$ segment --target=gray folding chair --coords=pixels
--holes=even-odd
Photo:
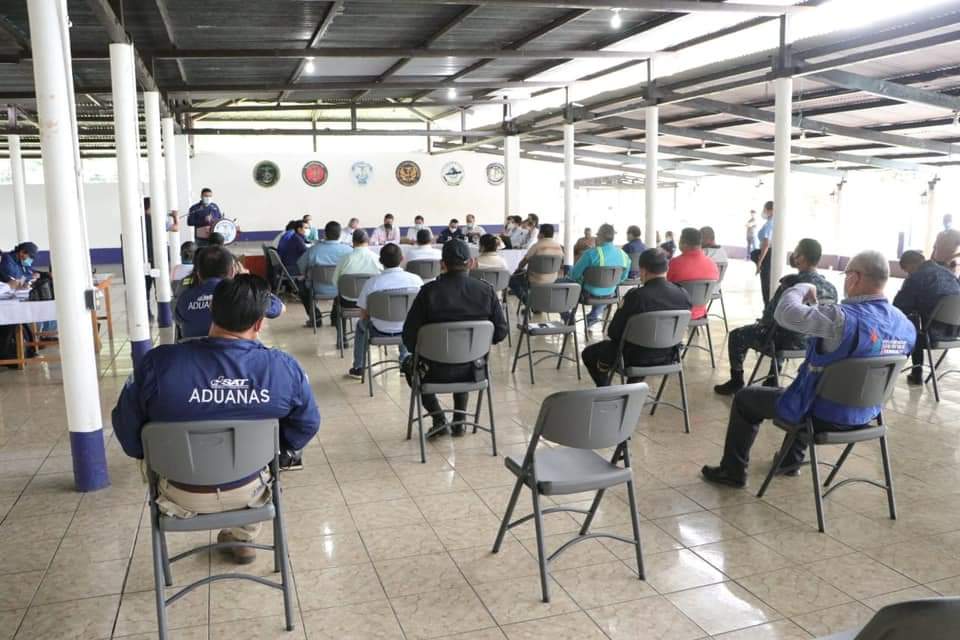
[[[581,286],[575,283],[555,283],[546,285],[534,285],[530,287],[527,302],[524,309],[519,338],[510,373],[515,373],[520,356],[527,356],[531,385],[535,384],[534,367],[542,361],[556,357],[558,371],[564,360],[570,360],[575,363],[577,370],[577,379],[581,379],[578,339],[575,323],[561,320],[532,323],[530,317],[532,313],[574,313],[581,295]],[[534,349],[532,343],[533,336],[563,335],[563,340],[560,350]],[[571,335],[574,343],[573,356],[564,355]],[[525,337],[527,344],[527,352],[521,353]],[[533,354],[547,354],[534,361]]]
[[[716,368],[715,360],[709,324],[709,315],[705,315],[701,318],[689,320],[689,335],[682,353],[684,359],[689,348],[700,349],[709,353],[712,368]],[[719,281],[711,280],[693,280],[676,283],[688,292],[692,306],[707,306],[714,292],[719,285]],[[700,328],[704,329],[708,345],[707,347],[692,343],[693,337],[699,336]]]
[[[707,307],[708,315],[722,319],[724,325],[725,333],[729,333],[729,329],[722,291],[722,285],[728,266],[728,262],[716,262],[719,273],[718,284],[711,297]],[[710,313],[713,303],[719,299],[722,314]]]
[[[580,302],[584,325],[585,337],[588,330],[586,305],[594,306],[599,304],[606,305],[602,326],[602,333],[605,333],[613,305],[619,305],[618,289],[624,272],[624,268],[615,266],[590,266],[583,272],[583,287]],[[587,287],[613,288],[613,292],[606,296],[592,294]]]
[[[639,579],[645,579],[636,498],[630,459],[629,440],[640,420],[648,391],[646,383],[553,393],[545,399],[541,406],[534,432],[523,459],[508,455],[504,464],[517,478],[492,550],[499,553],[506,531],[534,518],[543,602],[549,602],[549,563],[570,547],[585,540],[602,537],[616,539],[634,546]],[[634,539],[607,533],[590,533],[590,528],[606,489],[626,483]],[[570,539],[547,557],[544,544],[543,515],[564,510],[586,515],[577,537]],[[565,495],[596,490],[590,510],[561,506],[541,509],[540,496]],[[521,490],[525,486],[530,489],[532,497],[532,513],[510,522]],[[595,451],[614,447],[614,453],[609,461]],[[556,445],[540,448],[541,439]]]
[[[492,383],[486,361],[492,344],[494,325],[489,321],[462,321],[429,324],[421,327],[418,333],[411,378],[411,395],[408,416],[407,439],[411,439],[414,420],[418,423],[421,458],[421,462],[426,463],[425,444],[427,435],[424,431],[423,418],[437,416],[435,412],[424,414],[421,402],[421,393],[432,394],[460,393],[479,391],[473,421],[467,421],[457,416],[453,409],[440,409],[439,414],[452,413],[454,423],[473,427],[473,434],[479,429],[490,432],[492,443],[492,455],[497,456],[493,403],[492,398]],[[457,364],[484,361],[484,376],[482,380],[443,383],[423,381],[421,376],[420,363],[422,359],[430,362],[444,364]],[[487,391],[489,426],[479,424],[484,390]]]
[[[862,627],[831,635],[819,640],[946,640],[956,638],[960,627],[960,597],[944,597],[905,601],[885,606],[876,612],[866,625]]]
[[[690,318],[690,311],[659,311],[636,314],[629,319],[618,344],[617,361],[608,374],[608,386],[612,381],[614,374],[619,374],[622,384],[625,378],[631,378],[653,376],[663,376],[656,397],[647,402],[652,405],[650,415],[654,415],[658,405],[663,404],[679,410],[683,415],[685,433],[690,432],[687,396],[682,360],[679,356]],[[644,366],[624,365],[624,348],[626,344],[649,349],[660,349],[675,348],[676,362],[660,365]],[[681,406],[661,399],[669,376],[678,374],[681,394]]]
[[[761,380],[765,383],[772,377],[779,387],[781,376],[786,376],[782,370],[782,364],[791,361],[803,361],[806,357],[806,349],[786,349],[777,347],[778,333],[785,330],[777,325],[772,328],[767,343],[759,350],[757,359],[748,381],[747,385],[753,385],[756,380],[761,364],[765,358],[771,358],[771,371]]]
[[[405,271],[418,275],[425,282],[436,279],[440,275],[442,270],[441,265],[441,261],[435,260],[421,259],[423,260],[413,260],[406,262]]]
[[[534,255],[527,261],[526,270],[529,279],[529,274],[547,275],[551,275],[559,276],[563,266],[563,256],[559,255]],[[518,300],[518,306],[516,315],[519,320],[523,301]]]
[[[295,278],[290,274],[279,255],[275,247],[267,245],[262,245],[262,249],[267,260],[270,279],[271,292],[279,295],[283,288],[287,288],[289,292],[296,295],[299,291],[299,287]]]
[[[929,373],[925,382],[932,382],[936,402],[940,402],[939,380],[946,375],[960,370],[955,369],[939,372],[938,370],[950,349],[960,347],[960,336],[954,337],[945,337],[931,331],[931,326],[934,322],[941,326],[947,326],[956,327],[960,326],[960,295],[950,295],[940,299],[927,322],[921,324],[917,340],[922,340],[928,359]],[[943,350],[938,360],[934,362],[933,354],[934,350]]]
[[[313,326],[313,333],[317,334],[317,314],[316,301],[329,301],[333,302],[338,298],[336,294],[326,294],[318,291],[318,285],[336,285],[333,280],[336,268],[336,265],[313,265],[308,270],[307,277],[312,301],[310,313]],[[333,311],[329,312],[320,312],[320,320],[324,316],[329,316],[332,320]]]
[[[293,607],[286,535],[283,517],[279,479],[279,427],[276,420],[255,420],[251,421],[155,422],[144,425],[141,435],[148,480],[156,607],[160,640],[166,639],[168,628],[166,608],[197,587],[225,579],[250,580],[282,591],[287,631],[293,630]],[[157,504],[160,478],[182,484],[216,487],[258,474],[266,467],[270,469],[272,501],[263,506],[181,518],[162,514]],[[169,598],[165,598],[164,586],[173,586],[171,563],[204,551],[244,547],[273,551],[275,571],[282,575],[279,583],[252,574],[230,573],[209,576],[191,583]],[[228,542],[203,545],[170,557],[167,550],[166,532],[205,531],[243,526],[272,520],[274,545],[245,542]]]
[[[637,273],[637,277],[629,277],[618,285],[618,294],[621,288],[628,287],[633,287],[642,285],[642,281],[639,275],[639,264],[641,253],[632,253],[627,254],[631,260],[630,273]]]
[[[884,489],[887,495],[890,518],[896,520],[896,510],[893,481],[886,438],[886,428],[881,411],[876,418],[876,426],[864,425],[858,428],[852,428],[841,425],[826,425],[810,416],[802,423],[792,424],[780,419],[774,419],[773,424],[788,433],[757,496],[761,498],[781,465],[785,455],[799,438],[809,448],[809,460],[803,463],[811,466],[819,530],[824,533],[825,527],[822,500],[838,487],[854,482],[864,482]],[[864,408],[884,405],[893,393],[899,373],[907,358],[902,356],[884,356],[869,358],[851,358],[834,363],[824,368],[816,390],[817,398],[848,407]],[[864,478],[847,478],[830,487],[837,474],[856,444],[878,439],[886,483]],[[845,448],[835,464],[817,462],[816,445],[846,444]],[[828,488],[821,496],[818,464],[833,467],[822,487]]]
[[[512,339],[510,326],[509,307],[506,303],[506,293],[511,275],[508,270],[492,269],[478,269],[470,271],[470,276],[476,279],[482,280],[491,284],[495,291],[503,297],[504,304],[502,305],[508,329],[507,335],[508,341],[508,346],[512,346]]]
[[[381,290],[369,295],[367,299],[367,312],[370,318],[388,322],[402,322],[406,319],[409,309],[418,293],[418,289]],[[366,336],[365,354],[361,379],[361,385],[366,377],[370,397],[374,397],[373,384],[373,378],[401,368],[399,360],[384,360],[373,362],[371,356],[371,346],[385,347],[390,346],[398,346],[402,344],[402,334],[373,336],[367,331]],[[380,367],[375,373],[373,367]]]
[[[360,309],[355,306],[347,307],[342,304],[342,300],[346,299],[356,302],[365,283],[377,274],[342,274],[337,283],[338,296],[334,303],[337,310],[338,320],[338,346],[340,358],[344,358],[344,348],[346,340],[353,335],[352,320],[362,318]]]

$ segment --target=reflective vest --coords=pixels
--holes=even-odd
[[[845,406],[817,397],[816,390],[824,368],[829,364],[849,358],[873,357],[910,354],[916,341],[916,329],[904,314],[884,299],[842,304],[845,319],[842,340],[838,348],[829,353],[820,353],[821,338],[808,338],[806,356],[793,383],[785,390],[777,404],[778,417],[793,423],[800,423],[810,415],[832,424],[855,427],[867,424],[880,413],[881,406],[863,407]]]

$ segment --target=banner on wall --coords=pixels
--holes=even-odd
[[[279,168],[275,162],[265,160],[257,163],[253,170],[253,179],[259,186],[267,188],[275,186],[278,183],[280,176]]]
[[[395,173],[396,178],[401,185],[406,186],[413,186],[419,182],[421,175],[421,169],[417,163],[409,160],[398,163]]]
[[[354,181],[358,186],[365,186],[369,184],[373,177],[373,167],[369,162],[363,161],[356,161],[351,167],[351,174]]]
[[[323,185],[327,181],[328,175],[328,170],[325,164],[319,161],[309,161],[303,167],[301,173],[301,177],[306,184],[312,187],[318,187]]]
[[[443,165],[441,173],[441,177],[444,183],[448,186],[458,186],[462,183],[464,176],[464,170],[461,164],[455,161],[450,161]]]

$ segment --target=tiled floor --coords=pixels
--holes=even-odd
[[[280,595],[251,583],[218,582],[186,597],[169,611],[175,639],[233,638],[453,638],[478,640],[544,638],[782,639],[818,637],[865,621],[877,607],[902,599],[960,592],[960,408],[956,382],[950,382],[939,407],[929,392],[899,387],[888,413],[901,519],[890,522],[882,493],[868,486],[847,487],[827,499],[828,534],[816,533],[809,474],[776,480],[763,501],[753,496],[777,444],[777,433],[765,427],[758,440],[749,491],[717,489],[698,480],[699,466],[718,461],[729,404],[709,389],[725,378],[722,324],[714,325],[720,368],[712,372],[705,354],[691,353],[687,368],[693,413],[691,434],[684,435],[678,413],[666,409],[645,417],[633,442],[647,580],[637,580],[632,548],[614,541],[589,541],[574,547],[553,564],[551,604],[540,603],[532,525],[517,527],[498,556],[489,553],[512,482],[501,456],[522,451],[542,398],[552,392],[579,386],[570,365],[557,372],[545,364],[538,369],[538,385],[530,386],[524,367],[511,376],[507,344],[495,348],[492,360],[501,458],[492,458],[484,435],[430,443],[428,464],[419,464],[416,444],[403,439],[408,390],[396,374],[379,382],[374,400],[358,382],[342,377],[348,365],[333,350],[332,330],[324,327],[317,338],[300,327],[303,313],[293,304],[284,318],[271,324],[263,340],[295,354],[310,375],[324,417],[319,437],[306,451],[306,470],[283,475],[296,599],[296,631],[283,633]],[[2,371],[0,383],[0,640],[152,638],[156,633],[144,491],[136,465],[108,440],[112,488],[88,495],[74,494],[58,365],[34,365],[25,372]],[[116,354],[102,353],[101,401],[106,421],[129,368],[129,347],[119,339]],[[734,327],[759,314],[757,295],[740,290],[754,284],[744,268],[732,271],[727,303]],[[606,498],[595,527],[628,535],[625,493],[619,489]],[[230,568],[222,557],[201,556],[174,565],[177,585]],[[553,549],[578,529],[578,517],[558,513],[547,518],[548,548]],[[850,460],[845,472],[880,477],[876,447],[862,446]],[[209,540],[207,534],[170,536],[173,551]],[[574,495],[550,502],[587,504],[591,495]],[[253,568],[264,575],[272,569],[264,552]],[[122,289],[113,293],[122,330]]]

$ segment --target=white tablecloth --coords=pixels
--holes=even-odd
[[[512,273],[516,270],[517,266],[526,253],[526,250],[514,249],[505,249],[497,252],[505,261],[510,272]],[[402,251],[405,257],[413,245],[400,245]],[[379,256],[380,246],[372,246],[368,248]],[[438,249],[442,249],[442,245],[433,245]],[[471,245],[471,249],[475,249],[475,245]]]
[[[0,325],[10,325],[45,322],[56,320],[55,300],[40,301],[0,300]]]

